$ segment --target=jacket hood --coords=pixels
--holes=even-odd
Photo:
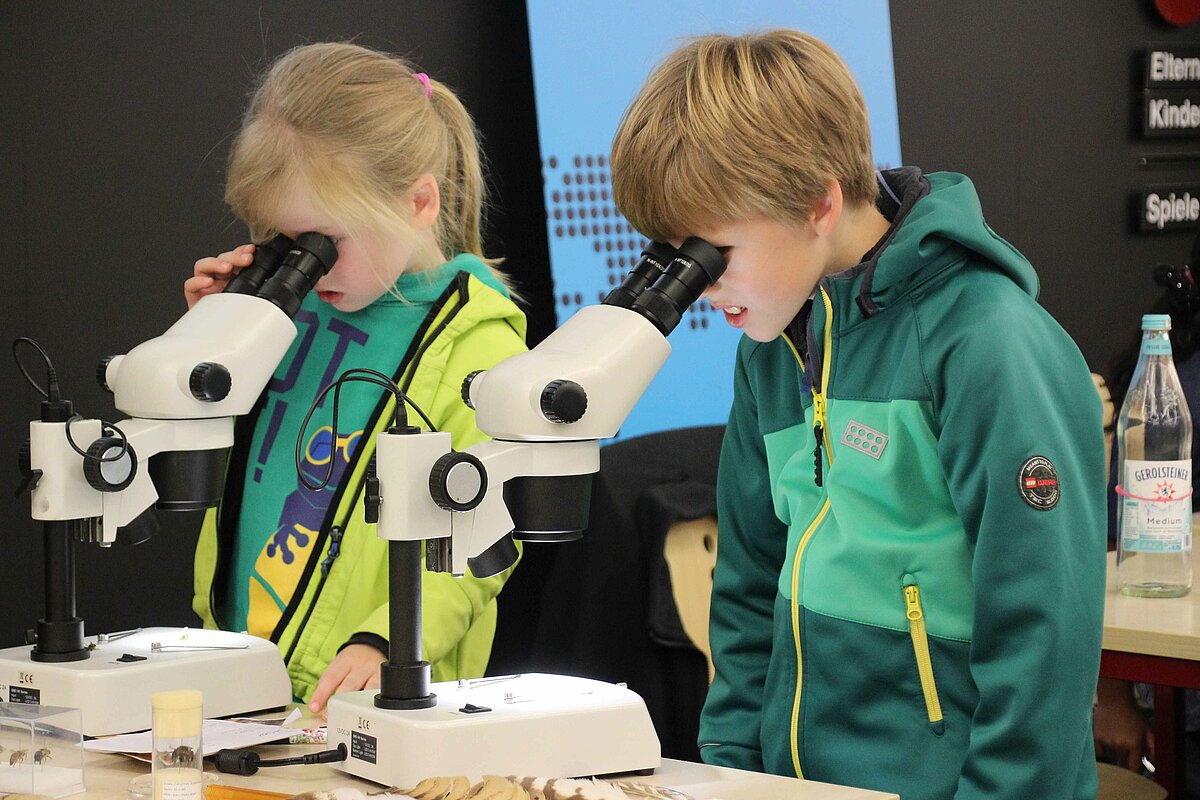
[[[893,223],[884,237],[860,263],[838,277],[860,277],[856,301],[863,315],[870,316],[891,305],[922,284],[950,268],[984,269],[1003,273],[1034,299],[1039,295],[1039,283],[1033,267],[1013,246],[995,234],[984,220],[978,196],[970,179],[963,175],[945,172],[924,175],[913,166],[878,173],[881,193],[879,210]]]

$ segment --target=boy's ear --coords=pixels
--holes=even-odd
[[[835,230],[843,209],[843,197],[840,185],[837,181],[830,181],[827,185],[827,191],[816,200],[810,215],[810,221],[813,231],[819,236],[828,236]]]
[[[433,226],[440,211],[440,192],[436,179],[431,173],[425,173],[418,177],[414,183],[410,193],[411,201],[412,221],[414,226],[419,229],[425,229]]]

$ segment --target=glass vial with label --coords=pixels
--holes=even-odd
[[[202,692],[193,690],[162,691],[152,694],[152,762],[153,800],[203,800],[203,754],[201,738],[203,719]]]
[[[1118,538],[1117,579],[1121,593],[1149,597],[1179,597],[1191,591],[1192,504],[1191,417],[1172,358],[1169,315],[1148,314],[1143,316],[1141,352],[1118,420],[1116,433],[1117,447]]]

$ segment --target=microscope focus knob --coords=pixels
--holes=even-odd
[[[543,415],[552,423],[574,423],[583,417],[587,407],[587,394],[582,386],[570,380],[554,380],[547,384],[540,397],[540,405]]]
[[[189,387],[192,394],[196,399],[205,402],[217,402],[226,398],[231,390],[231,376],[227,368],[218,363],[208,362],[202,362],[195,365],[189,377]]]
[[[113,436],[101,436],[88,447],[83,463],[83,475],[90,486],[101,492],[117,492],[126,488],[132,483],[137,471],[137,459],[132,447],[128,446],[121,438]]]
[[[481,461],[472,454],[464,452],[452,452],[444,455],[436,461],[430,472],[429,485],[431,497],[438,506],[447,511],[464,512],[472,510],[482,502],[487,490],[487,473]]]
[[[468,374],[464,379],[461,388],[461,396],[464,403],[469,409],[476,410],[470,398],[470,388],[471,384],[476,377],[486,370],[475,370]]]
[[[99,385],[103,390],[111,394],[112,390],[107,381],[107,369],[112,360],[117,357],[114,355],[110,355],[103,358],[99,363],[97,367],[96,377]]]

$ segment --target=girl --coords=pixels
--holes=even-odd
[[[347,43],[322,43],[295,48],[274,63],[255,92],[231,153],[225,200],[249,228],[254,241],[315,230],[336,240],[339,258],[295,316],[299,334],[253,413],[240,420],[223,502],[205,518],[196,554],[194,608],[207,626],[248,631],[278,643],[297,695],[319,713],[332,693],[378,687],[388,629],[386,545],[363,520],[362,481],[377,430],[391,417],[392,396],[362,383],[349,384],[340,401],[338,430],[299,426],[317,393],[349,367],[366,367],[391,375],[460,450],[484,438],[459,393],[464,376],[524,350],[525,321],[500,276],[482,255],[480,236],[484,189],[476,130],[468,113],[449,89],[396,58]],[[485,579],[426,572],[423,587],[423,651],[435,681],[483,675],[495,631],[496,601],[508,573]],[[184,288],[189,306],[223,286],[253,259],[253,244],[198,261]],[[329,491],[311,492],[297,480],[293,445],[302,434],[303,468],[311,483],[322,480],[333,461]],[[315,419],[328,419],[328,401]]]

